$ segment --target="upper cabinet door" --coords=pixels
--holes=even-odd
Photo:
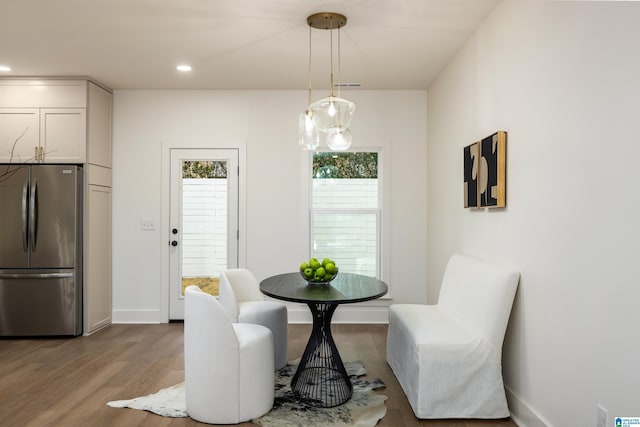
[[[39,146],[39,109],[35,108],[0,108],[0,163],[21,163],[32,162],[35,157],[36,151]]]
[[[59,109],[40,109],[40,144],[43,151],[43,161],[46,163],[86,163],[86,109],[82,108],[77,108],[65,109],[61,108]]]
[[[112,94],[104,89],[89,81],[88,86],[88,90],[87,151],[87,163],[104,167],[111,168],[112,160]]]

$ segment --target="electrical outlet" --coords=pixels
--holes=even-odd
[[[141,222],[141,230],[155,230],[156,228],[155,220],[153,219],[142,219]]]
[[[607,420],[608,412],[602,405],[598,404],[597,407],[597,427],[607,427]]]

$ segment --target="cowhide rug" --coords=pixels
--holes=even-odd
[[[353,384],[353,396],[349,401],[342,405],[332,408],[317,408],[297,399],[291,391],[290,382],[297,367],[297,361],[286,364],[287,366],[276,372],[274,405],[271,411],[265,415],[251,421],[263,427],[296,427],[300,426],[311,427],[373,427],[386,413],[385,403],[387,396],[372,392],[386,386],[381,380],[377,379],[370,382],[359,378],[367,373],[361,362],[346,362],[345,366]],[[188,417],[184,394],[184,382],[174,386],[163,389],[153,394],[128,400],[111,401],[107,403],[110,407],[136,409],[149,411],[167,417]]]

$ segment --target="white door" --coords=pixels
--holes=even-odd
[[[238,149],[171,149],[170,193],[169,268],[169,318],[173,320],[184,319],[184,288],[190,285],[197,285],[207,292],[217,296],[219,275],[224,269],[238,267]]]

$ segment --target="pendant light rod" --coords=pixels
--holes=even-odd
[[[321,29],[330,31],[330,96],[333,97],[334,84],[333,63],[333,30],[338,28],[339,38],[338,43],[340,43],[340,28],[346,25],[347,19],[345,15],[333,12],[323,12],[310,15],[307,19],[307,23],[310,28]],[[340,55],[340,47],[338,44],[338,55]],[[339,65],[340,67],[340,58],[338,58]]]
[[[330,97],[334,97],[333,88],[334,79],[333,68],[333,29],[332,24],[329,29],[330,31],[330,85]],[[333,21],[334,20],[330,20],[331,25]]]
[[[307,110],[299,115],[299,145],[305,150],[315,150],[322,140],[330,150],[344,151],[351,146],[352,138],[349,126],[356,107],[354,103],[341,97],[342,82],[334,83],[334,45],[333,30],[338,30],[337,64],[338,68],[337,78],[341,80],[341,28],[346,25],[347,19],[344,15],[331,12],[323,12],[307,16],[307,23],[310,29],[309,38],[309,50],[310,54],[308,79],[309,83],[309,100],[311,92],[311,28],[330,31],[330,87],[329,96],[318,100],[308,105]],[[339,97],[334,96],[335,86]]]
[[[341,72],[341,32],[339,27],[338,30],[338,80],[341,84],[342,81]],[[338,97],[341,97],[341,85],[338,85]],[[332,87],[335,86],[333,82],[332,83]]]
[[[309,26],[309,47],[308,68],[308,96],[307,105],[308,107],[311,103],[311,92],[312,94],[311,80],[312,76],[311,75],[312,53],[312,34],[311,26]]]

